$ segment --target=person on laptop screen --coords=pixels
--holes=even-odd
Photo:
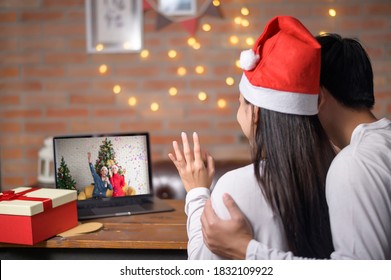
[[[99,198],[106,197],[106,193],[107,189],[113,190],[111,189],[113,189],[108,176],[108,171],[107,167],[103,166],[100,170],[100,176],[98,175],[93,166],[91,160],[91,154],[92,153],[88,152],[88,160],[91,173],[94,180],[93,198]]]
[[[125,182],[124,175],[120,175],[118,172],[119,169],[117,165],[115,165],[115,164],[111,166],[110,171],[110,181],[112,185],[113,189],[113,197],[115,197],[124,196],[125,194],[123,188],[125,186]]]

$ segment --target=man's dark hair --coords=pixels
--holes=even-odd
[[[343,38],[337,34],[326,34],[315,37],[321,45],[321,73],[320,84],[330,92],[335,99],[345,106],[355,109],[359,109],[366,108],[371,109],[374,105],[375,101],[374,97],[373,72],[369,56],[362,46],[357,40],[349,38]]]

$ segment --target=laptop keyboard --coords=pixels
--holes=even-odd
[[[139,199],[134,199],[134,201],[125,200],[119,200],[113,199],[105,201],[99,200],[92,200],[88,201],[88,203],[83,202],[85,203],[78,205],[79,210],[80,209],[84,209],[101,208],[113,207],[128,206],[133,206],[138,205],[142,203],[151,203],[151,200],[147,198],[141,198]]]

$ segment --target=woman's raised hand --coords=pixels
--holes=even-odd
[[[181,135],[183,146],[183,153],[180,149],[177,141],[173,141],[173,146],[175,155],[171,153],[167,154],[176,167],[182,180],[182,181],[187,192],[194,188],[201,187],[209,188],[211,186],[213,178],[215,172],[214,161],[212,157],[207,153],[203,153],[201,150],[198,134],[194,132],[193,137],[194,150],[192,152],[190,146],[186,133],[182,132]]]

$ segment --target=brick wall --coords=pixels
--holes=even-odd
[[[241,50],[247,47],[244,38],[251,37],[256,39],[269,19],[277,14],[287,14],[298,17],[315,35],[322,31],[337,32],[344,36],[357,37],[364,43],[372,59],[375,74],[376,106],[374,112],[379,117],[391,117],[391,2],[387,0],[342,0],[336,1],[288,0],[222,0],[220,9],[225,18],[201,16],[195,37],[202,47],[197,51],[188,45],[189,33],[178,23],[173,23],[160,30],[155,29],[157,14],[153,9],[144,13],[144,49],[149,50],[149,57],[143,59],[139,53],[117,54],[87,54],[85,44],[85,17],[83,0],[0,0],[0,140],[1,188],[6,189],[35,182],[37,175],[37,155],[45,138],[55,135],[100,132],[150,131],[154,161],[165,158],[171,147],[172,140],[178,139],[181,131],[198,131],[204,148],[217,158],[248,158],[247,146],[236,120],[238,91],[237,86],[241,73],[235,64]],[[241,17],[248,19],[249,27],[238,26],[234,21],[244,5],[250,10],[250,15]],[[197,97],[199,91],[207,92],[208,98],[203,103]],[[177,76],[177,68],[182,66],[188,70],[185,76]],[[201,75],[194,72],[197,65],[204,65],[205,72]],[[217,101],[222,98],[228,103],[224,109],[218,108]],[[177,57],[171,60],[166,53],[172,49],[177,51]],[[239,44],[231,44],[229,40],[231,35],[239,36]],[[107,65],[109,71],[102,75],[98,70],[101,64]],[[113,86],[118,84],[123,88],[120,94],[113,94]],[[179,93],[175,96],[170,96],[167,90],[175,86]],[[154,102],[159,103],[159,110],[153,113],[149,106]],[[201,25],[208,22],[213,29],[208,32],[203,31]],[[128,106],[128,100],[132,96],[137,98],[136,106]],[[332,7],[338,12],[336,17],[330,17],[327,11]],[[225,82],[227,77],[234,77],[234,86],[228,86]]]

